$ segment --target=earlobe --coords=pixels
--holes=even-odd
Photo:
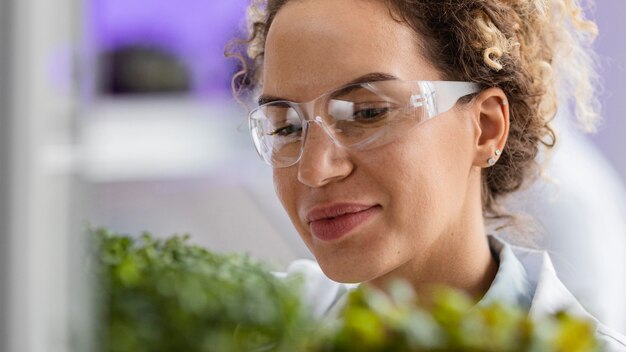
[[[482,168],[486,167],[490,167],[496,164],[504,149],[508,135],[509,129],[509,104],[505,94],[500,88],[489,88],[478,95],[475,100],[476,107],[475,114],[477,128],[476,141],[476,152],[474,160],[474,165]]]

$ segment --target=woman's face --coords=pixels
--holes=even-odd
[[[315,256],[326,275],[339,282],[363,282],[382,277],[409,263],[425,262],[437,254],[462,225],[459,221],[465,208],[473,159],[472,145],[474,141],[473,122],[465,110],[455,108],[397,136],[392,142],[374,149],[355,151],[336,146],[320,127],[311,123],[301,160],[291,167],[274,169],[274,181],[277,194],[299,234]],[[339,0],[299,0],[288,2],[278,13],[269,31],[266,41],[263,77],[263,94],[298,102],[309,101],[328,91],[371,73],[385,73],[407,80],[441,80],[442,76],[431,62],[426,60],[417,35],[407,26],[395,21],[382,1]]]

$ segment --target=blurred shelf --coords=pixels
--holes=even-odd
[[[245,118],[245,110],[232,99],[205,100],[191,97],[177,96],[143,96],[137,97],[104,98],[96,101],[84,108],[80,127],[82,136],[80,141],[81,169],[88,180],[102,182],[185,177],[221,171],[231,168],[245,168],[250,164],[258,164],[252,144],[249,139]]]

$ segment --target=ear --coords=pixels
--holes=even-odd
[[[497,88],[490,88],[483,91],[475,98],[472,111],[475,127],[475,156],[473,165],[482,168],[493,166],[490,162],[497,162],[501,152],[503,151],[506,143],[509,131],[509,105],[507,97],[501,89]]]

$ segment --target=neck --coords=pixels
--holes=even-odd
[[[461,214],[456,221],[438,236],[436,241],[430,245],[429,250],[421,253],[411,260],[385,275],[367,283],[384,291],[387,282],[393,279],[403,279],[408,281],[416,291],[422,303],[427,302],[432,298],[433,287],[447,286],[463,291],[477,301],[481,299],[491,285],[497,272],[498,266],[491,253],[485,233],[480,192],[480,176],[477,181],[470,184],[465,203],[462,208]]]

